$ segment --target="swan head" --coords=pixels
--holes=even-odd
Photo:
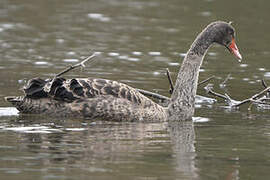
[[[231,22],[227,23],[228,22],[218,21],[210,24],[207,28],[211,34],[213,38],[213,42],[217,43],[224,46],[241,61],[242,59],[242,57],[235,42],[235,29],[232,27]]]

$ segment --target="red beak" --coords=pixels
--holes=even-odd
[[[242,57],[239,51],[235,42],[235,40],[236,39],[232,38],[232,41],[229,47],[230,51],[239,59],[240,62],[242,59]]]

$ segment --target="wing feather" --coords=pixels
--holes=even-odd
[[[28,82],[28,85],[24,89],[25,94],[29,97],[34,99],[46,97],[50,97],[56,100],[67,102],[72,102],[75,100],[81,99],[82,100],[86,98],[94,98],[100,96],[104,96],[108,95],[112,96],[116,98],[122,98],[132,102],[135,104],[143,104],[147,106],[153,102],[141,94],[135,89],[125,84],[115,81],[103,79],[87,78],[76,78],[72,79],[56,78],[53,82],[49,81],[45,81],[38,78],[34,78]],[[51,83],[49,87],[48,83]]]

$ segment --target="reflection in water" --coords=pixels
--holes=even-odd
[[[173,148],[175,155],[177,163],[177,170],[182,172],[189,177],[196,178],[197,178],[195,163],[194,161],[196,156],[194,144],[195,142],[195,134],[194,129],[193,122],[189,121],[186,121],[182,122],[169,122],[169,129],[171,140],[172,140]]]
[[[16,145],[5,142],[6,146],[9,146],[21,149],[20,153],[10,156],[2,152],[0,155],[7,160],[15,159],[19,162],[16,167],[18,167],[20,175],[28,172],[19,163],[26,164],[27,168],[40,172],[47,171],[47,176],[58,176],[64,172],[68,175],[73,168],[78,168],[75,173],[87,173],[104,173],[104,176],[110,176],[111,173],[122,173],[130,177],[142,171],[141,177],[184,177],[189,179],[193,179],[197,177],[196,170],[194,163],[195,154],[194,141],[195,136],[192,122],[155,123],[128,123],[96,122],[87,123],[79,121],[57,121],[53,120],[53,123],[48,123],[48,120],[39,120],[33,117],[27,122],[24,116],[20,116],[15,120],[10,122],[13,127],[1,126],[0,131],[10,132],[17,131],[18,142]],[[8,163],[4,167],[0,168],[0,172],[11,170],[12,165]],[[0,158],[0,164],[5,160]],[[11,152],[16,152],[13,148]],[[40,127],[36,126],[40,123]]]

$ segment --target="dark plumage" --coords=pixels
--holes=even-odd
[[[140,93],[135,89],[125,84],[114,81],[102,79],[84,78],[68,79],[60,78],[56,78],[52,80],[44,80],[37,78],[30,80],[24,90],[25,95],[17,97],[6,97],[6,100],[12,103],[21,113],[44,114],[54,116],[82,117],[91,119],[99,117],[107,120],[122,121],[155,121],[178,120],[184,120],[191,119],[194,113],[194,104],[197,87],[199,72],[204,56],[208,49],[214,42],[224,46],[232,52],[236,56],[241,59],[241,56],[235,43],[235,33],[234,29],[229,23],[218,21],[210,24],[200,33],[192,44],[183,62],[176,81],[175,88],[168,107],[162,107]]]
[[[83,116],[86,118],[92,118],[101,117],[114,120],[121,121],[129,119],[129,121],[134,121],[149,115],[145,113],[137,111],[132,111],[132,109],[147,108],[151,111],[153,111],[152,106],[162,111],[162,107],[156,104],[151,100],[141,94],[135,89],[121,83],[114,81],[102,79],[87,78],[79,79],[71,79],[57,78],[53,80],[47,81],[38,78],[34,78],[29,81],[23,89],[25,93],[25,97],[13,97],[5,98],[9,101],[20,111],[24,113],[29,113],[48,114],[56,116]],[[160,121],[166,117],[160,118],[156,117],[156,120]]]

